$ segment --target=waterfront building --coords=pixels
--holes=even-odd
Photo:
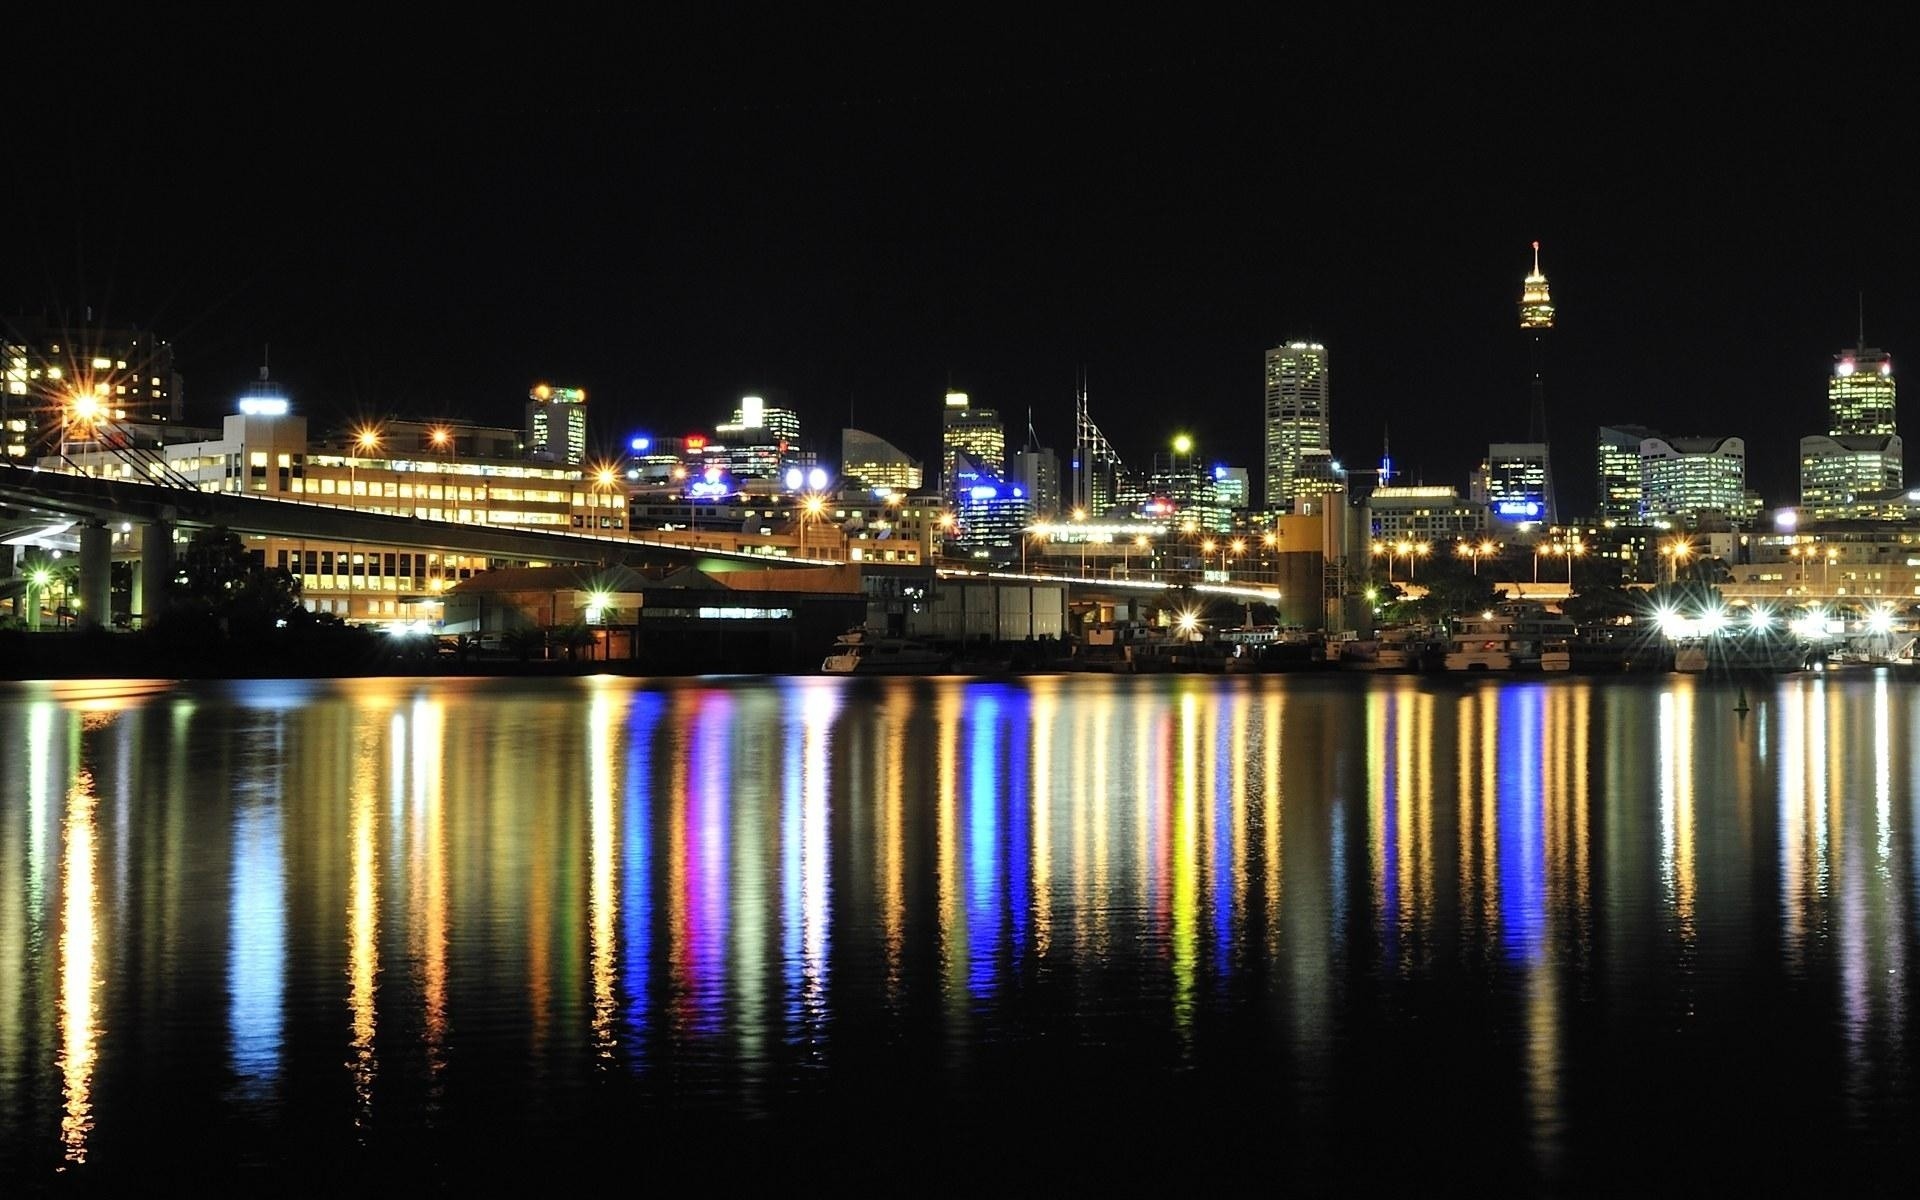
[[[745,396],[728,421],[715,426],[713,439],[703,449],[704,465],[717,464],[734,479],[778,479],[792,466],[800,466],[804,472],[815,465],[811,455],[801,455],[798,450],[801,428],[798,414],[789,409],[768,405],[760,396]]]
[[[135,328],[111,328],[85,321],[77,325],[32,317],[0,324],[0,456],[19,463],[57,452],[63,442],[83,444],[115,436],[113,427],[129,424],[160,426],[182,420],[183,384],[175,370],[173,345],[149,331]]]
[[[1631,523],[1642,520],[1642,475],[1641,444],[1648,439],[1661,437],[1658,432],[1645,426],[1625,424],[1599,427],[1597,442],[1597,515],[1603,520]]]
[[[942,494],[958,509],[963,487],[981,486],[978,480],[961,483],[959,458],[969,459],[975,474],[985,473],[996,484],[1003,479],[1006,465],[1006,439],[1004,425],[996,411],[973,405],[965,392],[949,391],[944,398],[942,429]]]
[[[1663,520],[1691,527],[1711,513],[1736,521],[1750,519],[1753,506],[1744,484],[1744,440],[1737,437],[1671,437],[1645,439],[1641,445],[1643,508],[1647,520]]]
[[[1327,348],[1318,342],[1294,341],[1269,349],[1264,358],[1264,433],[1265,465],[1263,501],[1269,509],[1283,512],[1292,510],[1303,454],[1310,450],[1330,450],[1329,409],[1329,369]]]
[[[586,415],[586,393],[583,389],[538,383],[530,390],[526,410],[525,445],[528,458],[577,466],[585,462],[587,446]]]
[[[1457,488],[1451,486],[1389,485],[1375,488],[1366,501],[1368,527],[1373,538],[1391,541],[1403,539],[1427,542],[1445,551],[1458,540],[1476,536],[1487,530],[1487,511],[1485,505],[1462,498]]]
[[[924,475],[922,464],[886,440],[862,430],[845,427],[841,434],[840,472],[843,478],[877,490],[881,488],[910,493],[917,492],[923,487]]]
[[[1896,407],[1896,385],[1890,355],[1881,350],[1865,347],[1863,336],[1860,345],[1835,355],[1833,370],[1828,382],[1829,432],[1830,436],[1885,437],[1897,434]]]
[[[1877,498],[1902,489],[1902,442],[1898,435],[1840,435],[1803,437],[1800,441],[1800,517],[1811,521],[1867,515]]]

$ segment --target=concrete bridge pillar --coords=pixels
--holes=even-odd
[[[111,622],[111,565],[112,531],[105,523],[89,522],[80,526],[80,603],[79,626],[84,627],[104,627]]]
[[[173,544],[174,528],[169,522],[157,520],[144,526],[141,535],[141,555],[138,568],[133,574],[133,591],[130,613],[138,616],[141,626],[145,626],[163,611],[173,570]]]

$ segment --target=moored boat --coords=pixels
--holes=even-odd
[[[840,635],[822,665],[823,672],[831,674],[882,675],[950,673],[953,668],[953,655],[930,644],[911,638],[887,635],[876,635],[862,628],[856,628]]]

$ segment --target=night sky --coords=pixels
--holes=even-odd
[[[1230,10],[1205,24],[1118,27],[1120,9],[1090,10],[1085,23],[960,12],[942,25],[797,6],[786,17],[652,17],[626,25],[501,28],[462,8],[406,28],[368,17],[276,30],[255,10],[32,30],[73,51],[44,57],[8,94],[23,146],[0,197],[8,250],[0,295],[6,316],[82,305],[174,340],[194,420],[224,412],[271,342],[273,371],[318,426],[390,412],[518,424],[527,386],[540,379],[588,388],[596,444],[712,426],[747,392],[796,408],[825,456],[849,419],[931,459],[948,382],[1066,450],[1075,373],[1086,366],[1096,418],[1131,462],[1190,430],[1205,455],[1260,471],[1261,354],[1275,342],[1309,336],[1330,346],[1334,449],[1355,466],[1377,457],[1384,426],[1411,480],[1462,485],[1488,441],[1524,438],[1529,391],[1514,304],[1537,237],[1559,311],[1547,386],[1564,512],[1591,503],[1592,427],[1608,421],[1748,439],[1749,479],[1773,504],[1794,500],[1796,438],[1824,430],[1824,382],[1833,352],[1853,342],[1862,292],[1868,341],[1901,356],[1920,344],[1911,39],[1903,29],[1811,26],[1804,10],[1743,5],[1724,27],[1597,14],[1547,25],[1493,9],[1413,21]]]

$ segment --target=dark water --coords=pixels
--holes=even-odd
[[[0,695],[0,1173],[48,1189],[186,1176],[320,1189],[470,1178],[757,1180],[810,1192],[858,1176],[921,1192],[969,1178],[1031,1184],[1306,1180],[1339,1191],[1392,1179],[1479,1193],[1849,1183],[1898,1178],[1915,1121],[1912,963],[1920,692],[1882,674],[1791,677],[1740,691],[1685,679],[1487,683],[1341,677],[840,681],[408,681],[22,685]]]

